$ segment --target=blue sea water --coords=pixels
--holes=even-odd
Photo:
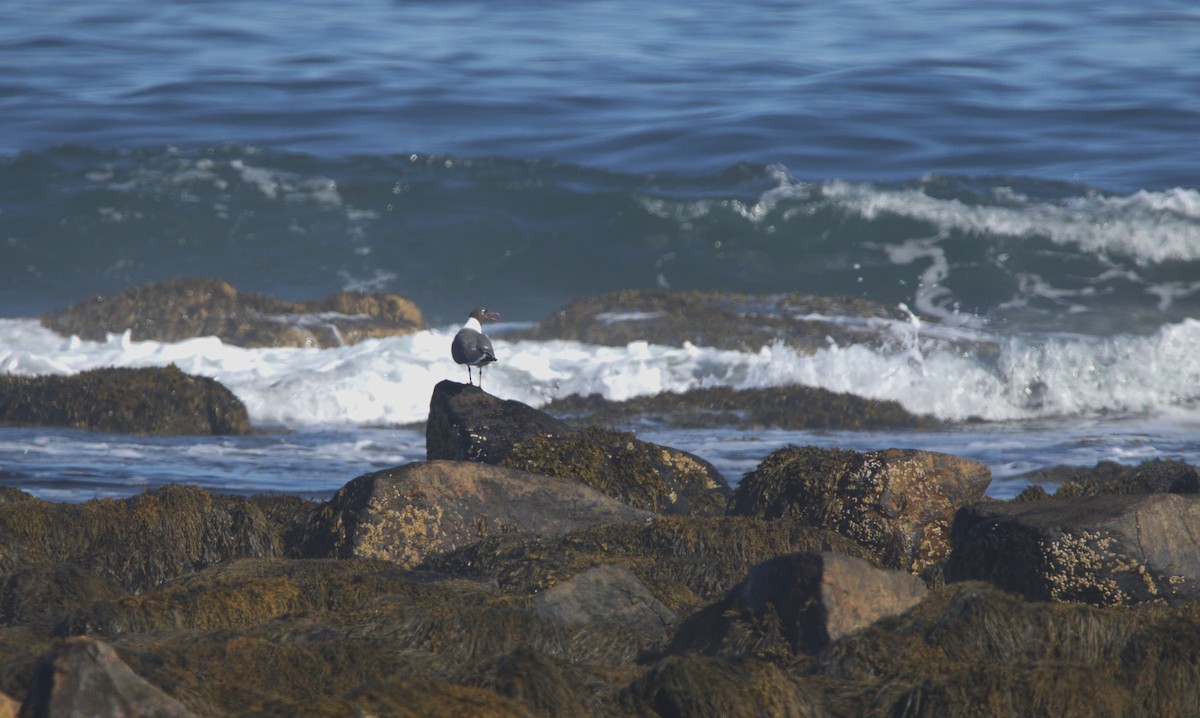
[[[599,391],[613,398],[706,385],[769,386],[796,381],[891,400],[947,419],[988,418],[944,434],[662,433],[653,437],[711,458],[733,481],[776,445],[808,442],[862,449],[901,445],[962,453],[993,466],[996,496],[1021,488],[1005,478],[1051,464],[1200,456],[1200,322],[1200,7],[1175,0],[967,5],[947,0],[810,2],[476,2],[179,0],[0,4],[0,332],[0,371],[70,373],[95,366],[175,363],[231,385],[270,435],[241,440],[167,440],[0,428],[0,480],[57,499],[123,494],[175,480],[231,491],[281,490],[324,496],[358,473],[424,457],[420,433],[396,427],[420,419],[434,381],[459,375],[441,345],[466,308],[484,301],[515,322],[534,321],[574,298],[618,289],[650,287],[859,296],[907,308],[1000,350],[964,357],[922,345],[922,327],[894,348],[833,347],[815,357],[786,356],[778,347],[740,356],[639,345],[617,351],[524,342],[505,346],[494,390],[536,404],[567,393]],[[322,352],[246,351],[202,340],[166,346],[114,337],[99,343],[54,337],[36,327],[36,315],[94,295],[181,275],[217,276],[242,289],[304,300],[348,288],[408,295],[423,308],[432,328],[416,338]]]

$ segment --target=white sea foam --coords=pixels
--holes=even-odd
[[[714,386],[745,388],[802,384],[874,398],[896,400],[911,411],[951,419],[1017,420],[1044,417],[1080,417],[1116,413],[1156,413],[1200,419],[1200,321],[1188,320],[1147,336],[1084,337],[1059,335],[998,340],[978,355],[942,344],[916,341],[921,325],[912,325],[913,339],[882,350],[865,344],[830,347],[804,355],[778,343],[750,353],[692,346],[668,347],[638,341],[619,348],[565,341],[515,342],[494,338],[500,362],[486,369],[483,386],[494,394],[539,406],[557,396],[597,393],[614,400]],[[169,343],[131,341],[127,333],[97,343],[59,337],[29,320],[0,320],[0,371],[18,374],[67,374],[105,366],[160,366],[173,363],[185,371],[218,379],[242,399],[256,424],[295,426],[397,424],[424,420],[433,386],[442,379],[463,380],[465,371],[447,358],[452,327],[330,349],[247,349],[228,345],[212,337]]]
[[[918,188],[890,189],[862,184],[834,181],[820,187],[823,196],[869,219],[888,214],[928,222],[943,232],[953,231],[1010,236],[1045,236],[1057,244],[1074,246],[1095,254],[1111,253],[1128,256],[1140,263],[1158,263],[1175,260],[1194,261],[1200,258],[1200,191],[1177,188],[1166,192],[1140,191],[1127,197],[1092,195],[1076,197],[1061,203],[1039,202],[1014,194],[1004,195],[1006,202],[994,205],[965,203],[959,200],[933,197]],[[793,191],[810,195],[811,189],[806,186],[798,186]]]

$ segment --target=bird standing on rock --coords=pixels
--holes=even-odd
[[[451,346],[451,353],[455,363],[468,365],[469,384],[472,382],[471,366],[479,367],[480,373],[479,387],[482,386],[483,366],[496,361],[492,343],[482,330],[482,321],[497,321],[500,315],[483,307],[478,307],[471,311],[466,322],[453,339]]]

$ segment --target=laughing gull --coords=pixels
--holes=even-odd
[[[489,338],[483,334],[481,321],[497,321],[500,315],[483,307],[478,307],[471,311],[466,322],[453,339],[451,346],[451,353],[455,363],[468,365],[469,383],[472,383],[471,366],[480,367],[480,386],[481,388],[483,367],[488,364],[496,361],[492,344]]]

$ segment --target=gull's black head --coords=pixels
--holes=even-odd
[[[480,322],[481,324],[486,321],[498,321],[500,317],[500,313],[491,311],[481,305],[470,312],[469,317],[473,318]]]

